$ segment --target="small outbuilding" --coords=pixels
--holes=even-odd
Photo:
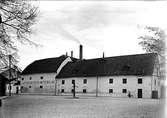
[[[5,96],[6,94],[6,88],[7,78],[0,74],[0,96]]]

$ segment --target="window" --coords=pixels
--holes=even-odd
[[[87,84],[87,79],[84,79],[83,82],[85,84]]]
[[[109,79],[109,83],[112,84],[113,83],[113,79]]]
[[[24,78],[21,79],[24,80]]]
[[[65,84],[65,80],[62,80],[62,84]]]
[[[109,89],[109,93],[113,93],[113,89]]]
[[[32,77],[28,78],[31,80],[32,80]]]
[[[127,89],[122,89],[122,93],[127,93]]]
[[[31,88],[31,86],[28,87]]]
[[[154,85],[156,86],[156,78],[154,81]]]
[[[42,84],[40,87],[41,88],[43,88]]]
[[[75,80],[72,80],[72,84],[76,83],[75,82]]]
[[[42,79],[43,79],[43,76],[39,77]]]
[[[123,78],[123,84],[126,84],[127,83],[127,79],[125,78]]]
[[[83,93],[86,93],[87,92],[86,89],[83,89]]]
[[[138,78],[138,84],[142,84],[142,78]]]
[[[74,91],[74,89],[71,89],[72,94]]]
[[[61,93],[64,93],[64,89],[61,89]]]

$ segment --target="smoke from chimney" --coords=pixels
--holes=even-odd
[[[83,46],[81,44],[79,47],[79,59],[82,60],[83,58]]]

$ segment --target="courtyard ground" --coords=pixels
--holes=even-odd
[[[161,100],[145,99],[121,98],[101,97],[79,97],[79,99],[72,99],[72,97],[64,96],[49,96],[25,95],[21,95],[19,96],[13,96],[2,100],[3,104],[3,105],[0,109],[0,118],[165,118],[165,117],[161,115],[164,114],[164,107],[161,105],[164,104]]]

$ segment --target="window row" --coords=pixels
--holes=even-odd
[[[40,79],[43,79],[45,77],[41,76]],[[32,80],[32,77],[29,77],[29,80]],[[24,80],[24,78],[21,79]]]
[[[122,89],[122,93],[127,93],[127,89]],[[113,89],[109,89],[109,93],[113,93],[114,92]]]
[[[55,82],[56,81],[51,81],[47,80],[49,81],[26,81],[21,84],[54,84]]]
[[[122,81],[123,84],[126,84],[127,82],[127,78],[123,78]],[[142,84],[142,78],[138,78],[138,84]],[[109,84],[113,84],[113,78],[112,78],[110,79],[109,80]]]
[[[85,89],[83,89],[83,93],[87,93],[87,90]],[[61,93],[64,93],[65,92],[64,89],[61,89]],[[74,89],[71,89],[71,93],[75,92],[74,91]]]
[[[87,79],[83,79],[83,84],[87,84]],[[64,85],[65,84],[65,80],[62,80],[62,84]],[[75,82],[75,80],[71,80],[73,81],[70,83],[74,84]]]
[[[39,88],[43,88],[42,84],[41,86],[40,84]],[[32,86],[27,87],[30,88],[32,88]],[[24,88],[22,85],[21,88]]]
[[[123,78],[122,81],[123,84],[126,84],[127,82],[127,78]],[[142,84],[142,78],[138,78],[138,84]],[[110,79],[109,80],[109,84],[113,84],[113,78],[112,78]],[[83,84],[87,84],[87,79],[83,79]],[[62,84],[65,84],[65,80],[62,80]],[[75,82],[75,80],[72,80],[72,84],[76,83]]]
[[[127,93],[127,89],[122,89],[122,93]],[[109,93],[113,93],[113,89],[109,89],[108,93],[109,91]],[[61,93],[64,93],[66,91],[63,89],[61,89]],[[87,93],[87,90],[85,89],[83,89],[83,93]],[[71,89],[71,93],[75,92],[74,91],[74,89]]]

